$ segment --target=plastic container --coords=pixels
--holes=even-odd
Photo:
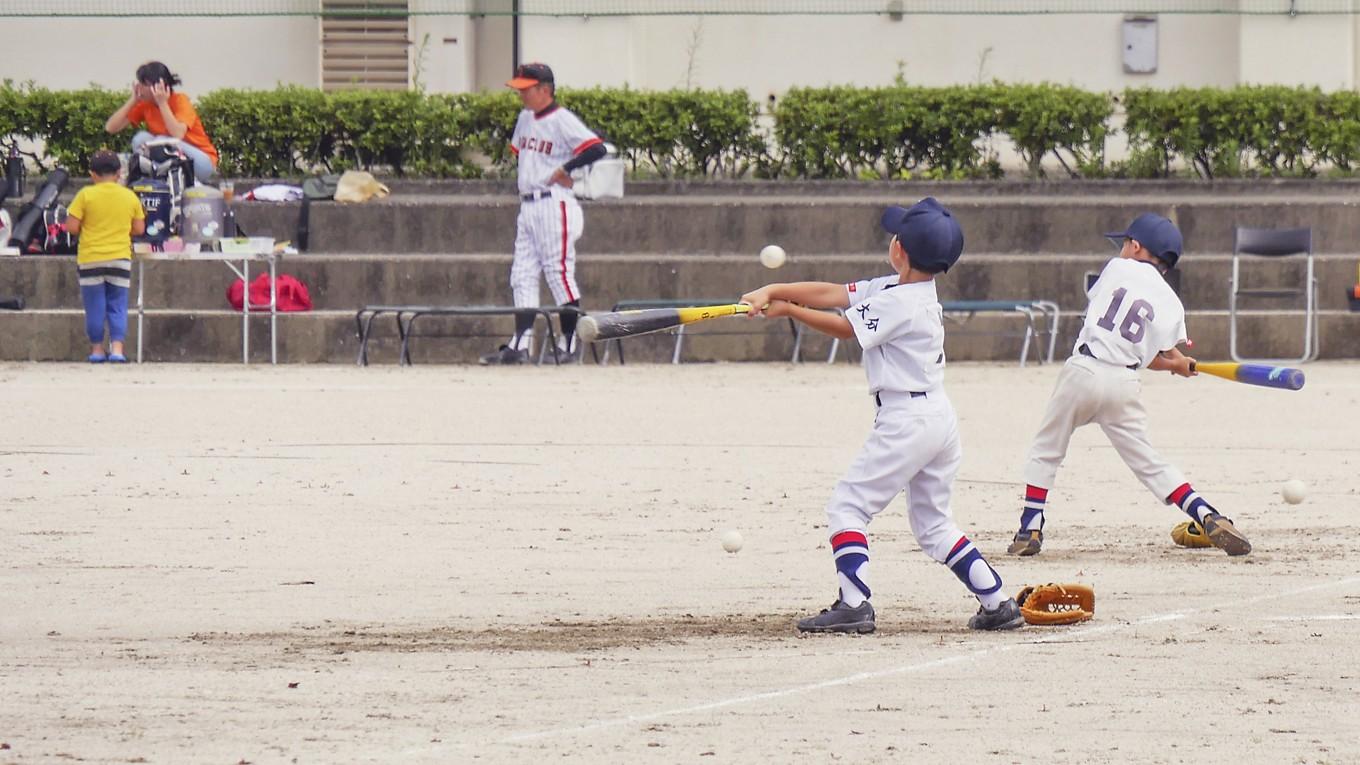
[[[275,240],[271,237],[239,237],[231,239],[219,239],[218,244],[221,252],[235,254],[267,253],[273,251]]]

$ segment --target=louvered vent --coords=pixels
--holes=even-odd
[[[322,85],[324,90],[369,89],[406,90],[409,85],[409,21],[407,0],[322,0],[323,10],[329,13],[339,12],[344,15],[323,15],[321,22],[322,50]]]

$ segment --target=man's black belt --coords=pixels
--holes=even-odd
[[[521,201],[535,201],[551,197],[551,191],[545,190],[541,190],[522,194],[520,195]]]

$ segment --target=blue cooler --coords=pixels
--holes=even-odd
[[[140,179],[129,187],[141,201],[146,216],[146,229],[143,235],[135,238],[135,241],[162,244],[172,235],[170,230],[173,200],[169,185],[160,179]]]

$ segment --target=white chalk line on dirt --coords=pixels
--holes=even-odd
[[[1272,617],[1267,617],[1265,621],[1280,622],[1332,621],[1360,620],[1360,614],[1318,614],[1316,615],[1280,616]]]
[[[1277,592],[1238,599],[1217,605],[1153,615],[1122,623],[1064,630],[1023,642],[991,646],[971,652],[887,669],[862,672],[813,683],[654,712],[594,721],[572,726],[515,734],[485,744],[489,745],[521,743],[559,736],[586,733],[673,716],[699,713],[808,693],[823,689],[919,672],[1055,642],[1065,642],[1188,617],[1199,614],[1236,608],[1353,584],[1360,584],[1360,575]],[[459,748],[467,744],[452,743],[406,749],[405,754],[429,753],[440,749]]]

